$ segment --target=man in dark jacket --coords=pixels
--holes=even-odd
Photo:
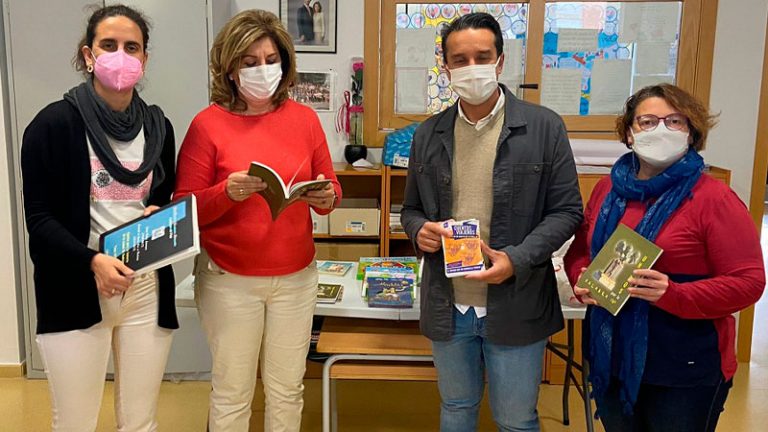
[[[310,0],[304,0],[302,6],[297,9],[297,23],[299,35],[299,40],[302,42],[310,42],[314,40],[313,19],[313,9],[309,6]]]
[[[441,400],[441,432],[474,430],[487,372],[491,409],[499,430],[540,430],[536,409],[546,338],[564,327],[550,255],[574,233],[582,218],[582,207],[574,161],[562,119],[551,110],[519,100],[497,81],[503,65],[503,38],[498,24],[490,14],[474,13],[459,18],[444,29],[442,36],[443,55],[453,89],[460,95],[457,104],[425,121],[414,134],[401,221],[414,246],[424,253],[425,261],[421,290],[421,330],[432,342]],[[488,269],[461,278],[446,278],[440,238],[451,234],[441,223],[450,219],[461,220],[478,218]]]

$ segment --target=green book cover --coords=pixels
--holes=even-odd
[[[649,241],[624,224],[619,224],[595,258],[579,279],[577,286],[588,288],[592,297],[603,307],[616,316],[630,297],[628,280],[635,269],[647,269],[651,268],[663,251],[653,243]]]
[[[404,257],[361,257],[359,260],[358,271],[356,276],[357,280],[364,280],[366,269],[373,266],[378,267],[390,267],[394,269],[409,267],[413,269],[414,273],[418,274],[418,259],[414,256],[408,256]]]
[[[340,297],[343,291],[343,286],[339,284],[334,284],[318,283],[317,302],[320,303],[335,303]]]

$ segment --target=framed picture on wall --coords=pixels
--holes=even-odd
[[[290,90],[290,97],[294,100],[310,107],[317,111],[333,111],[334,80],[335,74],[333,70],[321,71],[306,71],[298,70],[296,83]]]
[[[297,53],[307,52],[316,53],[336,53],[336,46],[337,0],[279,0],[281,21],[292,36]]]

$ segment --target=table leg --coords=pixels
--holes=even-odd
[[[337,385],[337,380],[332,378],[330,381],[330,391],[331,413],[331,431],[336,432],[338,429],[338,418],[337,414],[338,412],[337,397],[337,393],[336,389]]]
[[[589,366],[587,361],[584,357],[584,355],[582,352],[582,382],[584,405],[585,411],[587,432],[594,432],[593,418],[590,394],[588,378],[589,370]]]
[[[569,423],[569,394],[570,384],[572,377],[572,371],[574,360],[574,329],[573,320],[567,320],[567,354],[564,385],[562,397],[563,413],[563,424],[567,426]]]
[[[323,432],[331,432],[331,385],[330,371],[331,367],[337,360],[338,356],[330,355],[323,365],[322,382],[322,428]],[[335,397],[335,392],[333,392],[333,396]],[[335,408],[335,402],[334,404],[334,410]]]
[[[339,361],[346,360],[377,361],[400,361],[404,362],[415,361],[420,361],[433,362],[432,356],[414,355],[387,355],[365,354],[336,354],[328,357],[323,365],[322,382],[322,432],[331,432],[336,430],[336,401],[335,380],[331,380],[330,371],[333,364]]]

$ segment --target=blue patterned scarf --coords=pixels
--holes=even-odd
[[[591,246],[591,257],[594,258],[616,228],[626,209],[627,201],[645,201],[656,199],[647,211],[635,229],[642,236],[653,242],[664,224],[671,215],[691,193],[692,189],[701,176],[704,166],[703,158],[693,149],[689,148],[688,152],[679,160],[661,173],[648,180],[639,180],[636,176],[638,166],[635,154],[631,152],[624,155],[617,161],[611,172],[612,188],[605,198],[596,221]],[[593,386],[594,397],[598,399],[605,395],[611,378],[613,364],[618,366],[618,378],[620,382],[620,398],[626,414],[631,415],[639,390],[645,365],[648,340],[648,302],[634,298],[629,300],[620,313],[615,317],[605,309],[598,307],[590,307],[589,319],[590,337],[588,357],[591,367],[589,378]],[[614,330],[620,334],[622,345],[619,359],[612,359]]]

